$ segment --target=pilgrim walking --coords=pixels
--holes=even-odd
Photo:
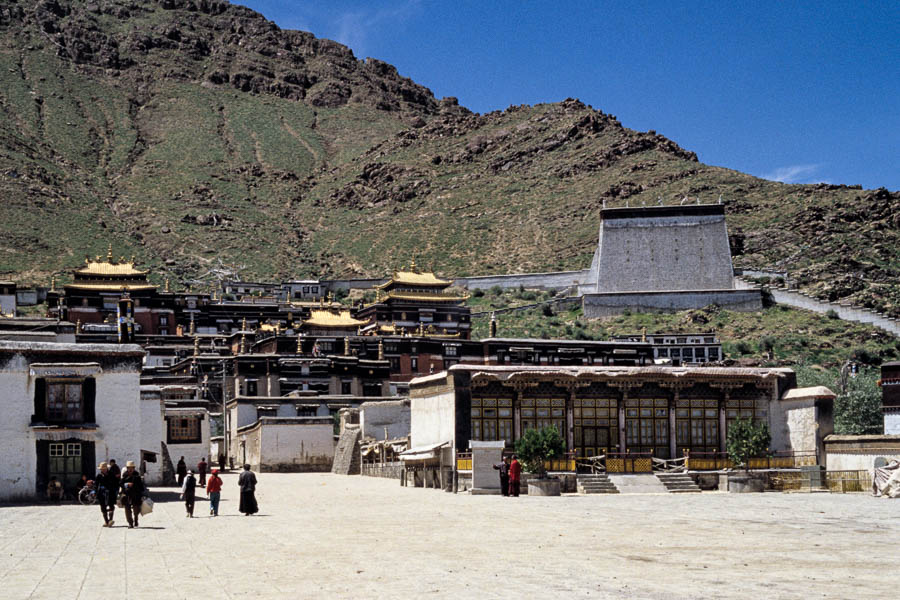
[[[187,474],[187,469],[186,464],[184,460],[184,456],[181,456],[176,466],[177,482],[177,486],[181,487]]]
[[[134,461],[127,461],[126,466],[126,470],[121,477],[121,486],[124,508],[129,528],[138,527],[141,508],[144,492],[144,484],[140,474],[136,469]]]
[[[218,474],[219,470],[217,468],[213,468],[209,479],[208,479],[206,488],[210,503],[210,516],[218,516],[218,511],[222,486],[222,480]]]
[[[258,507],[255,495],[255,489],[257,481],[255,474],[250,469],[250,464],[244,464],[243,471],[240,475],[238,481],[240,492],[240,498],[239,511],[246,516],[254,514],[258,512]]]
[[[185,503],[187,517],[192,519],[196,496],[195,497],[197,481],[192,471],[188,470],[182,485],[182,492],[181,496]]]
[[[94,478],[94,483],[96,490],[96,495],[104,521],[104,527],[111,527],[114,523],[113,518],[119,486],[116,477],[110,472],[108,463],[102,461],[98,467],[100,471]]]
[[[199,479],[198,483],[203,488],[206,484],[206,477],[208,466],[204,456],[198,464],[198,469]]]

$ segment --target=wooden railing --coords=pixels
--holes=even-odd
[[[797,451],[793,452],[783,452],[773,453],[769,456],[748,459],[748,469],[773,469],[796,468],[804,466],[813,466],[817,464],[817,456],[816,451]],[[719,470],[736,468],[735,464],[726,453],[718,452],[690,452],[685,450],[685,465],[687,470]]]
[[[456,452],[456,467],[457,471],[472,471],[472,452]]]
[[[606,463],[606,471],[609,473],[653,473],[652,453],[647,453],[611,453],[607,454]]]
[[[575,452],[567,452],[561,458],[544,461],[544,467],[546,471],[563,472],[574,472],[576,468]],[[456,452],[456,469],[459,471],[472,471],[472,452]],[[515,452],[504,450],[503,457],[511,457]]]

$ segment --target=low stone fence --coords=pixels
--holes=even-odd
[[[361,466],[361,474],[364,476],[387,478],[401,480],[403,469],[403,463],[399,461],[395,462],[383,463],[363,463]]]

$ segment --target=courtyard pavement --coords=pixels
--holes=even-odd
[[[561,498],[475,496],[401,487],[396,480],[316,474],[260,474],[258,492],[261,514],[247,518],[238,514],[236,475],[227,474],[219,518],[209,518],[207,504],[198,499],[195,519],[187,519],[173,489],[155,489],[156,509],[134,531],[127,528],[122,510],[117,510],[115,528],[105,529],[97,506],[0,506],[0,598],[82,599],[259,598],[716,598],[895,598],[900,534],[900,501],[876,499],[864,494],[672,494],[565,496]]]

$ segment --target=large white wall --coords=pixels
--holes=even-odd
[[[267,471],[316,470],[326,471],[330,470],[334,455],[334,443],[333,427],[332,423],[299,423],[277,424],[267,419],[262,419],[260,429],[261,434],[260,449],[260,470]]]
[[[365,402],[360,406],[360,424],[363,438],[369,437],[379,440],[385,439],[385,428],[387,432],[387,439],[394,439],[408,436],[410,432],[410,404],[409,400]]]
[[[424,398],[410,398],[410,446],[414,448],[447,442],[455,447],[455,393],[452,389],[445,392]]]

